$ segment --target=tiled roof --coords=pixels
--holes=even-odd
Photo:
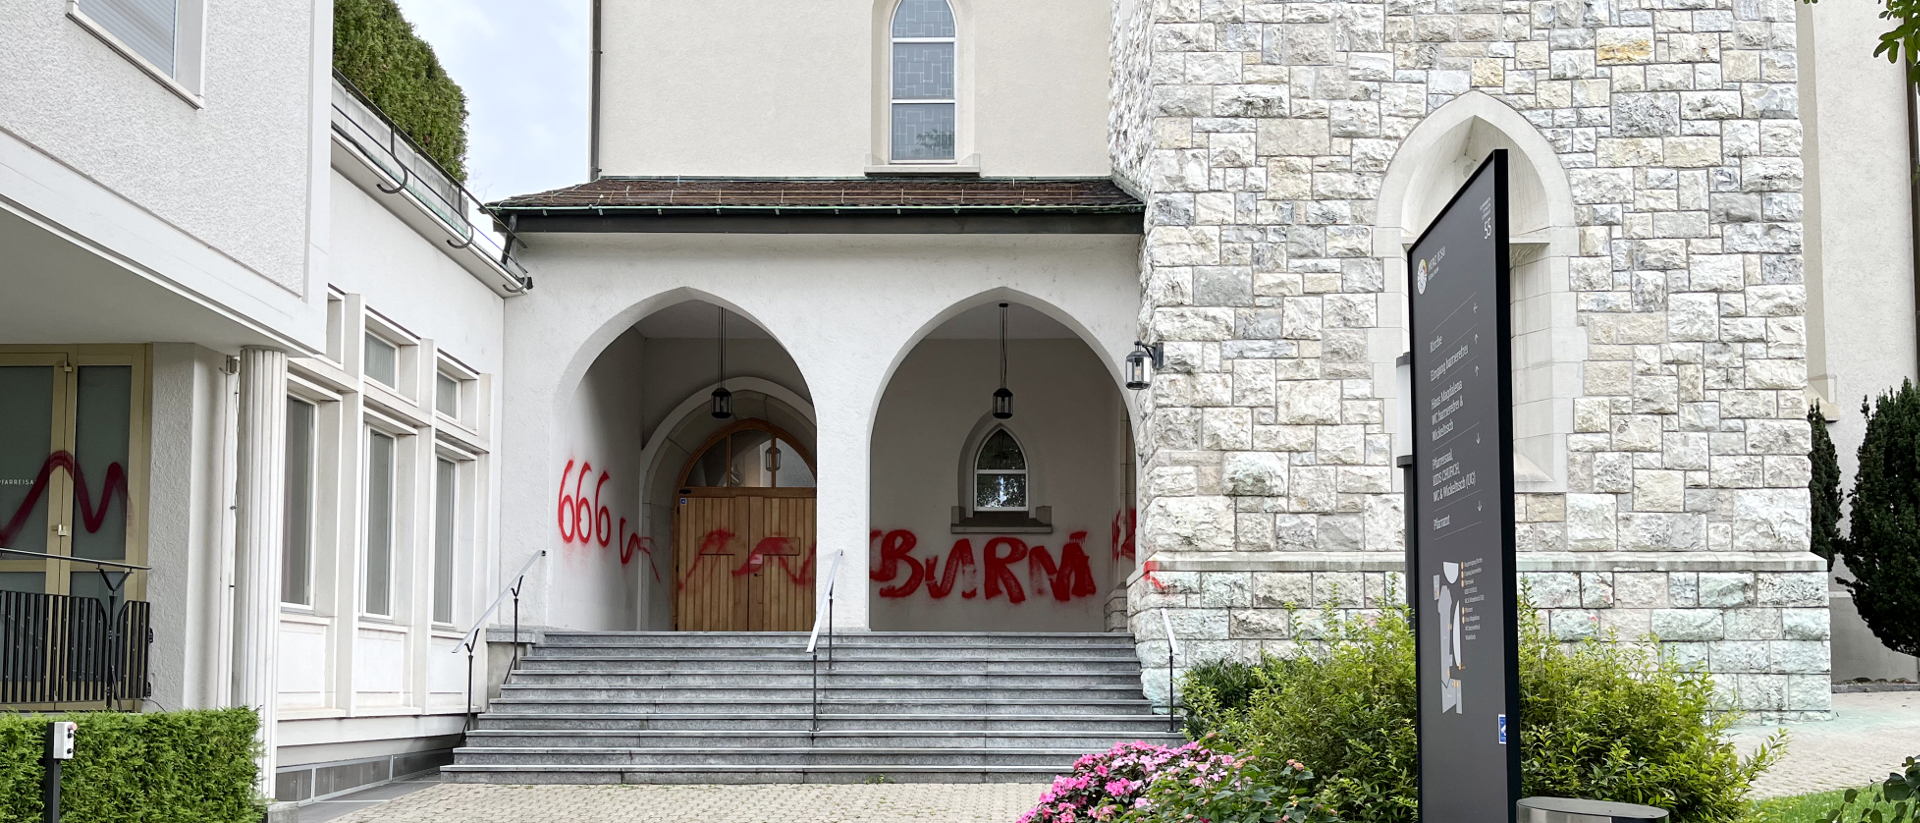
[[[920,212],[1033,211],[1058,213],[1141,212],[1143,204],[1106,178],[1045,179],[933,178],[782,179],[604,177],[598,180],[552,191],[507,198],[493,205],[506,212],[578,211],[644,213],[688,213],[767,212],[781,210],[852,212]]]

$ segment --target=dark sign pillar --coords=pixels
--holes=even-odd
[[[1512,820],[1520,789],[1511,397],[1507,157],[1498,149],[1475,172],[1408,252],[1413,458],[1409,500],[1413,605],[1418,661],[1421,820],[1425,823],[1495,823]]]

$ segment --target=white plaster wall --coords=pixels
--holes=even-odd
[[[190,105],[66,16],[67,0],[7,0],[0,13],[0,127],[239,262],[263,279],[296,295],[305,294],[312,187],[325,184],[314,176],[314,67],[327,61],[316,49],[317,33],[330,31],[330,5],[293,0],[255,0],[243,3],[213,3],[205,34],[204,109]]]
[[[777,0],[672,1],[604,4],[600,166],[608,175],[778,176],[859,176],[871,155],[884,155],[887,32],[892,0],[845,0],[829,3],[794,3]],[[958,160],[979,153],[982,174],[990,176],[1106,176],[1108,6],[1105,0],[953,0],[960,27]]]
[[[1000,298],[1015,300],[1045,312],[1089,341],[1116,386],[1121,358],[1131,349],[1139,308],[1136,236],[1082,235],[905,236],[663,235],[540,234],[529,238],[528,266],[541,273],[537,289],[506,304],[505,430],[514,434],[503,442],[502,565],[512,567],[553,538],[556,483],[571,446],[557,420],[598,355],[637,321],[664,306],[694,298],[722,304],[758,324],[783,345],[802,375],[818,421],[819,543],[822,560],[838,549],[848,553],[839,577],[842,591],[865,590],[872,420],[894,368],[918,340],[958,312]],[[552,601],[569,596],[569,581],[558,576],[539,585],[524,607],[535,623],[557,613]],[[869,619],[862,598],[846,596],[835,614],[843,627],[865,627]]]
[[[1095,353],[1078,339],[1011,340],[1008,385],[1015,398],[1015,415],[1004,423],[1020,442],[1029,460],[1030,506],[1052,506],[1052,534],[1006,534],[1032,546],[1045,546],[1057,563],[1074,532],[1086,533],[1079,542],[1088,556],[1095,592],[1060,602],[1024,561],[1012,566],[1026,599],[1016,604],[1005,594],[988,600],[982,586],[986,544],[999,534],[952,534],[951,510],[971,487],[969,437],[989,411],[991,394],[998,386],[998,340],[922,340],[894,374],[874,422],[872,445],[871,529],[884,534],[906,529],[917,541],[911,556],[923,562],[937,557],[940,576],[958,539],[968,539],[976,565],[943,598],[934,598],[925,583],[904,594],[881,598],[881,589],[903,587],[914,575],[903,563],[889,581],[871,581],[872,629],[951,631],[1101,631],[1117,558],[1111,528],[1124,505],[1122,477],[1124,409],[1120,393]],[[880,563],[877,543],[870,566]]]
[[[1844,4],[1815,6],[1798,15],[1804,143],[1808,357],[1811,388],[1834,406],[1829,427],[1841,468],[1843,492],[1851,488],[1865,426],[1859,404],[1917,374],[1914,271],[1907,115],[1903,69],[1872,55],[1872,44],[1885,27],[1873,8]],[[1831,605],[1834,679],[1916,677],[1915,659],[1886,649],[1859,618],[1850,596],[1837,583]]]
[[[639,513],[641,430],[637,413],[642,397],[640,375],[648,340],[629,330],[608,347],[588,371],[575,392],[566,418],[566,460],[574,463],[566,492],[592,497],[599,505],[589,505],[597,522],[599,506],[607,509],[607,523],[594,522],[592,535],[575,534],[573,540],[564,540],[557,532],[558,501],[554,489],[542,494],[552,514],[544,520],[548,537],[539,544],[550,547],[546,572],[555,587],[555,607],[543,622],[550,626],[591,630],[630,630],[637,627],[643,577],[651,583],[644,556],[631,556],[623,566],[619,553],[625,533],[642,533]],[[602,473],[608,478],[604,486],[598,483]],[[604,547],[597,541],[604,535],[608,541]],[[622,519],[631,527],[622,531]]]
[[[442,238],[423,237],[337,171],[329,174],[331,192],[330,215],[332,242],[326,273],[327,283],[343,291],[363,295],[367,306],[419,336],[436,341],[438,349],[479,372],[498,374],[503,367],[503,300],[450,258]]]
[[[166,708],[211,708],[226,703],[228,651],[224,639],[230,620],[227,555],[227,493],[233,479],[226,472],[226,441],[235,434],[228,414],[233,387],[222,354],[188,344],[158,344],[152,348],[151,453],[147,531],[149,565],[147,599],[152,605],[151,681],[155,703]]]
[[[712,339],[674,338],[650,338],[647,342],[644,368],[637,376],[644,381],[646,390],[642,399],[640,424],[644,435],[651,438],[665,434],[676,421],[667,419],[676,408],[691,396],[709,394],[719,378],[717,341]],[[777,341],[770,339],[730,339],[727,343],[727,379],[748,377],[768,380],[792,391],[802,399],[808,399],[806,382],[792,358]],[[703,406],[699,414],[708,414]]]

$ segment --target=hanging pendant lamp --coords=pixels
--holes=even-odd
[[[997,419],[1010,419],[1013,415],[1013,393],[1006,387],[1007,363],[1007,312],[1009,303],[999,303],[1000,315],[1000,387],[993,395],[992,416]]]
[[[724,386],[726,378],[725,359],[726,334],[725,327],[725,310],[723,306],[719,311],[719,376],[720,386],[713,391],[711,398],[711,416],[718,419],[726,419],[733,417],[732,404],[732,394]]]

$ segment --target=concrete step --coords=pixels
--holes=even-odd
[[[843,713],[821,715],[817,725],[825,732],[879,732],[950,731],[976,734],[995,733],[1021,733],[1038,729],[1066,735],[1112,735],[1119,738],[1143,737],[1165,732],[1169,724],[1165,715],[1137,714],[1098,715],[1022,714],[971,716],[948,714],[873,714]],[[743,733],[780,732],[804,732],[813,727],[809,715],[770,715],[758,712],[736,713],[615,713],[579,712],[571,713],[520,714],[484,713],[477,721],[478,731],[520,730],[564,733],[570,731],[613,731],[617,732],[738,730]]]
[[[683,767],[715,766],[822,765],[878,768],[904,766],[976,767],[981,766],[1049,766],[1064,770],[1086,752],[1081,749],[957,747],[914,748],[802,746],[798,747],[656,748],[581,747],[457,748],[454,753],[459,765],[589,765],[593,766],[668,765]]]
[[[972,646],[962,647],[839,647],[830,654],[824,647],[816,655],[823,666],[830,662],[837,665],[851,661],[959,660],[1044,661],[1063,659],[1094,659],[1125,662],[1138,660],[1134,648],[1031,645],[1001,648]],[[787,661],[811,663],[814,658],[800,646],[789,648],[750,647],[730,648],[599,646],[570,646],[554,648],[536,647],[520,659],[523,663],[530,660],[576,659],[702,661]]]
[[[865,766],[796,765],[792,766],[690,766],[667,765],[645,766],[503,766],[457,764],[440,769],[444,782],[527,785],[544,784],[762,784],[967,783],[1045,783],[1061,770],[1051,766],[1000,766],[976,768],[893,766],[880,770]]]
[[[938,700],[900,699],[882,702],[829,695],[823,695],[817,705],[820,715],[852,713],[889,714],[913,714],[942,713],[960,717],[1008,714],[1149,714],[1152,706],[1146,699],[1116,698],[1095,699],[1046,698]],[[809,716],[815,704],[809,699],[766,700],[747,699],[611,700],[580,701],[576,699],[541,697],[504,697],[493,700],[490,714],[537,714],[573,711],[585,706],[602,713],[689,713],[732,710],[751,711],[769,715]]]
[[[1056,731],[961,731],[864,729],[822,732],[743,730],[628,731],[622,730],[478,730],[467,733],[466,747],[477,749],[512,748],[634,748],[651,749],[694,748],[709,749],[774,747],[779,748],[959,748],[1014,749],[1041,746],[1087,752],[1109,748],[1121,740],[1147,740],[1164,744],[1185,742],[1182,734],[1167,731],[1163,723],[1155,732],[1122,735],[1106,734],[1073,735]]]
[[[1021,674],[955,671],[899,671],[794,673],[722,670],[651,672],[611,672],[596,670],[534,670],[514,672],[507,686],[517,689],[546,688],[748,690],[767,692],[771,690],[850,689],[926,688],[1015,690],[1100,688],[1137,690],[1141,687],[1138,673],[1061,673]]]
[[[1134,648],[1131,636],[1115,633],[982,633],[960,632],[856,632],[833,635],[830,642],[836,649],[868,647],[918,648],[961,647],[984,648],[1006,648],[1028,646]],[[634,647],[638,648],[707,647],[805,649],[809,633],[753,632],[567,632],[549,631],[544,633],[539,645],[545,648],[587,647]],[[821,649],[830,643],[823,634],[819,642]]]
[[[852,673],[877,672],[969,672],[1030,674],[1112,672],[1138,675],[1139,662],[1130,651],[1123,655],[1102,656],[1057,654],[1022,656],[935,657],[926,655],[895,654],[860,657],[838,656],[831,664],[823,658],[817,662],[805,656],[765,657],[749,656],[703,657],[661,652],[649,656],[548,654],[522,657],[516,672],[562,671],[647,672],[686,671],[713,671],[809,674],[814,671]]]
[[[761,688],[719,687],[615,687],[526,685],[511,682],[501,685],[501,698],[531,698],[580,702],[724,700],[749,701],[793,699],[811,700],[815,690],[804,685]],[[1085,695],[1092,698],[1119,697],[1140,692],[1137,683],[1133,685],[1050,685],[1010,688],[936,684],[908,687],[843,685],[818,691],[823,698],[829,693],[843,701],[886,701],[905,693],[925,697],[945,695],[953,699],[1029,697],[1047,699]]]

